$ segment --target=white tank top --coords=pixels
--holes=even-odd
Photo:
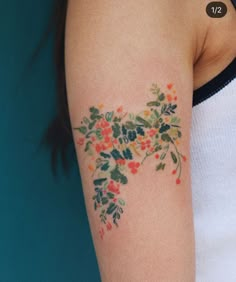
[[[236,58],[221,73],[203,86],[194,91],[193,100],[192,128],[191,133],[191,152],[192,192],[196,249],[196,282],[236,282]]]

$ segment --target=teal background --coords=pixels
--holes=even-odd
[[[45,129],[55,112],[55,72],[53,66],[53,39],[52,34],[40,51],[32,66],[29,66],[30,59],[39,42],[46,28],[53,6],[53,1],[26,0],[20,1],[14,0],[0,1],[0,130],[0,224],[0,282],[93,282],[100,281],[97,263],[86,214],[80,179],[76,162],[72,160],[71,172],[68,179],[60,168],[60,177],[54,179],[51,172],[49,151],[39,148],[39,143]]]

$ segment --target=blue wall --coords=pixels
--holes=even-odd
[[[34,51],[38,44],[45,29],[53,7],[53,1],[25,0],[21,1],[13,0],[1,1],[0,12],[0,128],[0,221],[0,282],[91,282],[100,281],[98,269],[85,209],[80,179],[76,162],[73,160],[71,172],[68,178],[64,176],[62,170],[58,178],[54,179],[51,173],[49,151],[39,148],[39,143],[46,126],[54,115],[55,109],[55,85],[52,52],[53,52],[52,35],[47,41],[34,62],[31,68],[27,66]]]

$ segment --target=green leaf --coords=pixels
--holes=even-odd
[[[113,193],[109,192],[107,192],[107,195],[109,199],[113,199],[115,195]]]
[[[111,152],[112,157],[116,160],[120,159],[124,159],[123,158],[121,154],[117,149],[113,149]]]
[[[132,121],[128,121],[125,123],[125,127],[128,129],[132,129],[131,130],[136,128],[136,126]]]
[[[103,137],[101,133],[101,130],[99,129],[95,131],[95,133],[98,139],[101,140],[103,139]]]
[[[112,127],[113,132],[113,136],[114,138],[118,138],[119,137],[121,133],[121,129],[119,124],[117,123],[115,123]]]
[[[163,148],[162,147],[161,145],[157,145],[156,147],[155,145],[155,152],[159,151]]]
[[[160,124],[158,120],[156,120],[153,126],[156,128],[159,128]]]
[[[97,210],[97,202],[94,202],[94,210]]]
[[[164,170],[165,166],[165,164],[164,163],[160,163],[160,164],[156,166],[156,171],[163,170]]]
[[[113,215],[113,219],[120,219],[120,215],[119,212],[115,212]]]
[[[160,160],[162,160],[166,157],[166,153],[162,153],[160,157]]]
[[[161,139],[166,142],[171,142],[171,136],[170,138],[169,134],[165,133],[161,135]]]
[[[176,155],[172,152],[171,151],[171,156],[174,163],[176,164],[177,163],[177,159]]]
[[[161,117],[160,116],[159,112],[156,110],[154,110],[154,113],[157,118]]]
[[[125,206],[125,201],[123,199],[119,198],[118,201],[120,205]]]
[[[165,99],[165,94],[163,93],[162,92],[159,96],[159,100],[162,101]]]
[[[85,135],[87,132],[87,127],[85,126],[80,126],[82,127],[74,128],[75,130],[79,130],[80,132],[81,133]]]
[[[128,160],[132,160],[133,158],[131,150],[129,148],[125,148],[127,149],[123,150],[123,154],[124,158]]]
[[[105,117],[108,122],[112,121],[112,119],[114,114],[113,110],[112,112],[107,112],[105,115]]]
[[[173,123],[178,123],[178,119],[175,115],[173,118],[172,116],[170,122]]]
[[[135,115],[132,113],[129,114],[129,119],[132,120],[136,119],[135,118]]]
[[[123,139],[120,137],[118,140],[120,144],[123,144]]]
[[[161,114],[162,114],[166,111],[167,107],[167,104],[164,104],[161,109]]]
[[[137,121],[144,125],[144,127],[149,128],[153,127],[152,126],[150,123],[141,117],[140,116],[136,116],[136,121]]]
[[[181,138],[182,134],[179,130],[178,133],[178,137]]]
[[[121,118],[116,117],[112,120],[115,122],[120,122],[121,120]]]
[[[100,203],[101,201],[100,193],[99,195],[98,193],[96,197],[97,203]]]
[[[106,163],[101,166],[101,170],[103,171],[107,171],[109,168],[109,162],[107,161]]]
[[[86,144],[85,148],[85,152],[86,152],[90,149],[90,145],[93,143],[90,141],[89,140]]]
[[[104,205],[108,203],[109,201],[107,197],[103,197],[102,200],[102,205]]]
[[[92,121],[90,124],[89,122],[88,128],[91,130],[94,126],[96,122],[96,120]]]
[[[106,178],[102,178],[94,180],[94,182],[93,182],[95,186],[99,186],[103,184],[103,182],[104,182],[108,179]]]
[[[175,104],[171,106],[171,110],[174,111],[177,107],[177,105]]]
[[[150,101],[152,102],[148,102],[146,105],[149,107],[153,107],[156,106],[156,107],[160,106],[160,103],[157,101]]]
[[[118,207],[120,213],[123,213],[123,209],[120,207]]]
[[[117,206],[115,203],[110,203],[106,211],[107,214],[111,214],[116,210]]]
[[[160,92],[160,88],[158,88],[157,84],[152,84],[152,88],[150,89],[154,95],[158,95]]]
[[[89,124],[90,122],[88,118],[86,117],[84,117],[83,120],[85,124]]]
[[[120,178],[120,182],[125,185],[126,184],[128,183],[128,180],[126,176],[122,174],[121,174]]]
[[[90,120],[98,120],[102,118],[104,116],[101,115],[91,114],[90,118],[92,119]]]
[[[127,177],[120,172],[118,168],[118,166],[116,166],[115,169],[114,168],[111,172],[111,179],[117,182],[119,182],[123,184],[127,184],[128,182],[128,181]]]
[[[103,152],[100,152],[100,154],[103,158],[108,159],[106,158],[111,158],[111,156],[110,155]]]
[[[89,110],[92,114],[97,115],[99,114],[99,109],[95,108],[96,107],[91,107]]]
[[[170,126],[167,124],[165,124],[163,123],[160,128],[159,131],[161,133],[162,133],[170,129]]]

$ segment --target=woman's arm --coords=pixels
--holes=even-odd
[[[180,8],[176,1],[143,1],[139,0],[123,1],[99,0],[95,1],[71,0],[68,9],[66,32],[66,71],[69,108],[88,215],[100,269],[102,281],[141,281],[176,281],[187,282],[194,281],[195,276],[194,239],[190,177],[190,159],[189,150],[193,81],[192,74],[193,56],[193,30],[187,11],[187,6],[184,2]]]

